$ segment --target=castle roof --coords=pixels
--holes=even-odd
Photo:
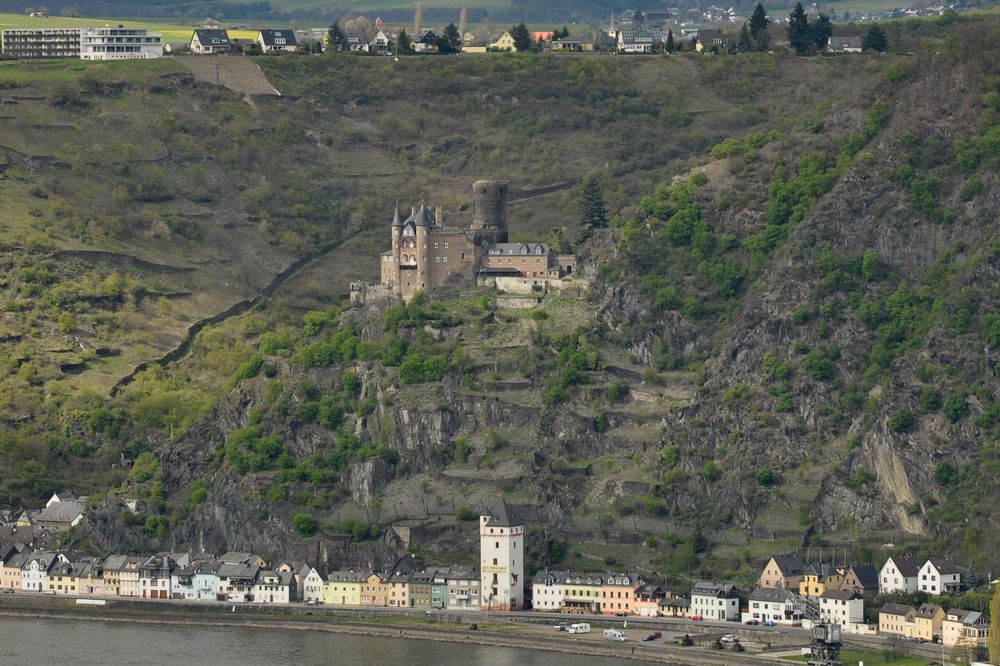
[[[403,224],[400,214],[399,209],[398,202],[397,200],[395,207],[394,215],[392,225],[394,227],[401,227]]]
[[[512,508],[505,499],[502,499],[492,506],[490,517],[486,524],[488,526],[510,527],[522,524],[516,517]]]

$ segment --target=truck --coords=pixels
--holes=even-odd
[[[589,623],[574,623],[576,624],[571,624],[567,630],[568,633],[572,634],[576,634],[589,633],[591,628]]]
[[[622,642],[627,641],[627,635],[621,631],[617,629],[604,629],[603,634],[604,639],[606,640]]]

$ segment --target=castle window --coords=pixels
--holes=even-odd
[[[448,248],[449,247],[449,243],[448,242],[444,242],[443,245],[444,248]]]
[[[436,242],[434,242],[433,245],[434,248],[438,248],[438,243]]]
[[[441,259],[441,261],[446,263],[448,259],[448,257],[447,256],[443,256]]]

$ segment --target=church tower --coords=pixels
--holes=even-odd
[[[524,525],[514,515],[508,503],[501,499],[486,515],[480,516],[481,556],[480,567],[480,594],[481,610],[518,611],[524,607]]]

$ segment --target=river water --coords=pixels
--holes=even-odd
[[[4,666],[43,665],[148,666],[171,665],[245,666],[290,664],[363,666],[381,664],[420,666],[442,664],[460,664],[464,666],[592,666],[622,664],[626,661],[518,649],[358,636],[276,628],[272,630],[241,628],[194,628],[165,625],[143,625],[63,620],[32,620],[0,617],[0,663]]]

